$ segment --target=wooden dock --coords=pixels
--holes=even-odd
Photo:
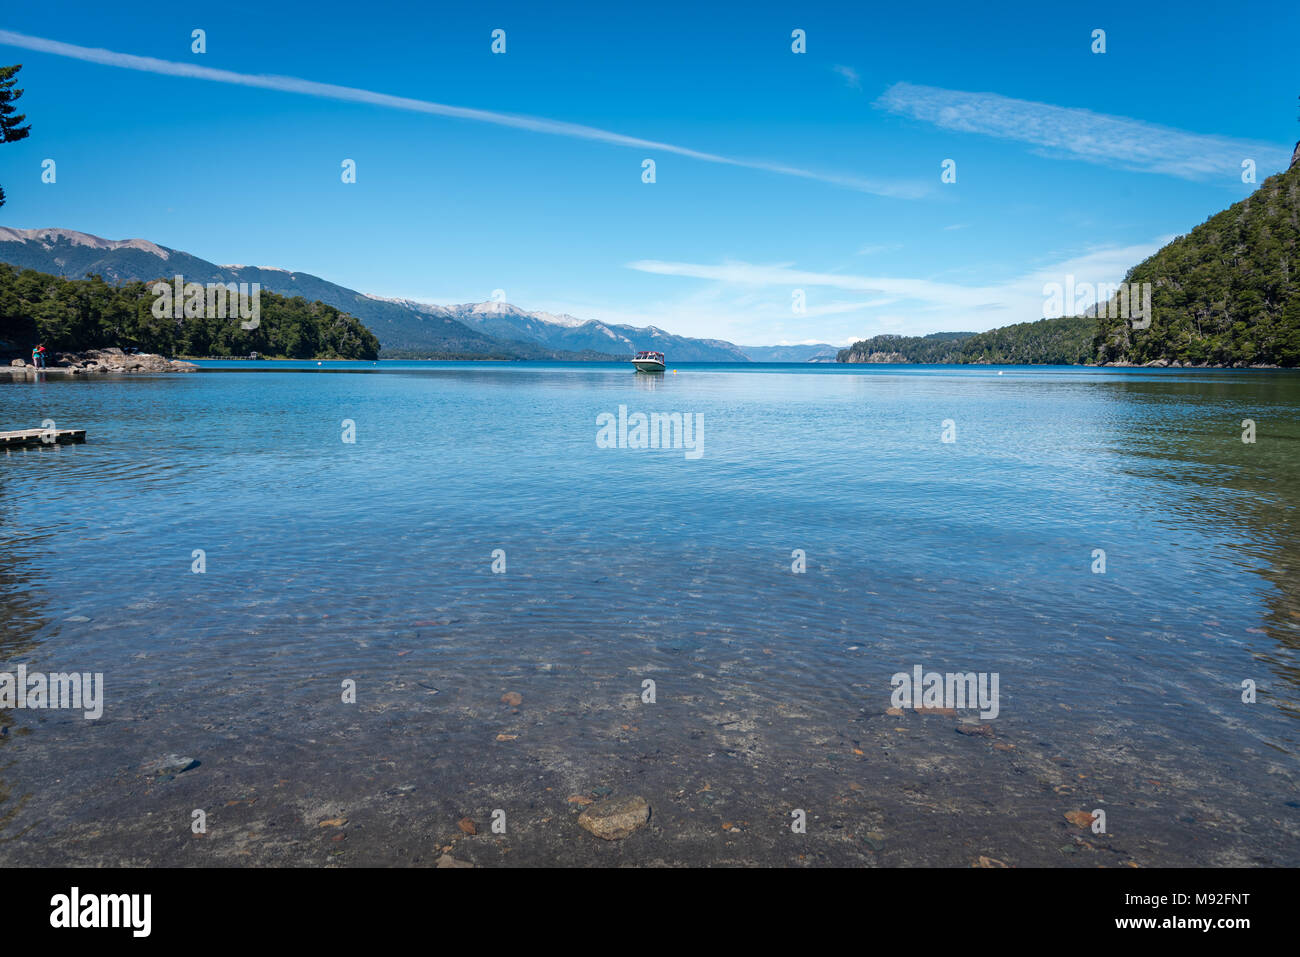
[[[86,441],[86,431],[82,429],[36,429],[0,432],[0,448],[6,448],[59,444],[82,443]]]

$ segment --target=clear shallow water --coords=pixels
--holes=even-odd
[[[428,863],[439,845],[478,863],[709,863],[970,864],[983,855],[1017,865],[1300,863],[1297,787],[1300,702],[1300,376],[1291,373],[962,367],[689,366],[652,378],[609,364],[383,363],[218,363],[195,375],[0,383],[0,428],[36,427],[43,419],[89,431],[86,445],[0,453],[0,668],[104,671],[109,703],[96,723],[55,711],[0,711],[0,859],[16,863]],[[893,673],[925,670],[998,672],[1001,710],[989,739],[954,733],[961,717],[888,713]],[[596,417],[619,409],[702,415],[705,452],[597,448]],[[577,830],[569,796],[644,793],[655,810],[649,831],[608,846]],[[170,751],[198,757],[201,767],[161,782],[140,766]],[[1071,828],[1064,812],[1107,808],[1107,835]],[[207,808],[212,830],[200,841],[189,831],[190,809]],[[502,807],[512,821],[506,835],[487,835],[488,814]],[[789,834],[789,809],[809,810],[809,834]],[[339,701],[342,680],[358,682],[357,705]],[[317,821],[346,815],[345,841]],[[476,818],[481,836],[463,839],[455,821]],[[1258,682],[1259,701],[1241,703],[1242,680]],[[1243,418],[1257,421],[1257,443],[1241,443]],[[807,573],[791,573],[793,549],[807,552]],[[492,550],[505,549],[507,572],[492,574]],[[641,703],[644,679],[657,682],[657,702]],[[1095,548],[1106,550],[1106,574],[1092,574]],[[194,549],[206,552],[206,573],[191,572]],[[356,444],[342,442],[343,419],[355,421]]]

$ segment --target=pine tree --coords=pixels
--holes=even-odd
[[[30,125],[21,125],[26,118],[25,114],[16,114],[13,103],[23,95],[23,89],[14,89],[16,75],[23,65],[18,64],[11,66],[0,66],[0,143],[9,143],[24,139],[30,134]],[[5,194],[0,186],[0,206],[4,206]]]

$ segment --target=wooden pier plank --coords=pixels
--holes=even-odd
[[[86,431],[82,429],[38,429],[31,429],[0,432],[0,448],[6,448],[47,444],[83,443],[86,439]]]

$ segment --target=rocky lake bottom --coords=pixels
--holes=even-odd
[[[906,866],[1011,867],[1296,866],[1300,850],[1296,442],[1300,442],[1300,381],[1272,373],[839,371],[686,369],[650,384],[605,367],[426,365],[374,373],[212,373],[0,384],[0,414],[17,429],[48,419],[88,431],[85,445],[13,450],[0,458],[0,670],[103,673],[105,712],[93,721],[72,710],[0,708],[0,862],[8,866]],[[701,414],[709,429],[703,458],[596,447],[596,416],[619,406]],[[890,678],[914,669],[998,674],[999,709],[897,707]],[[628,832],[606,840],[592,832],[591,811],[630,797]],[[1260,423],[1257,445],[1240,441],[1244,416]],[[943,420],[956,420],[957,442],[940,441]],[[356,443],[340,441],[343,419],[354,422]]]

